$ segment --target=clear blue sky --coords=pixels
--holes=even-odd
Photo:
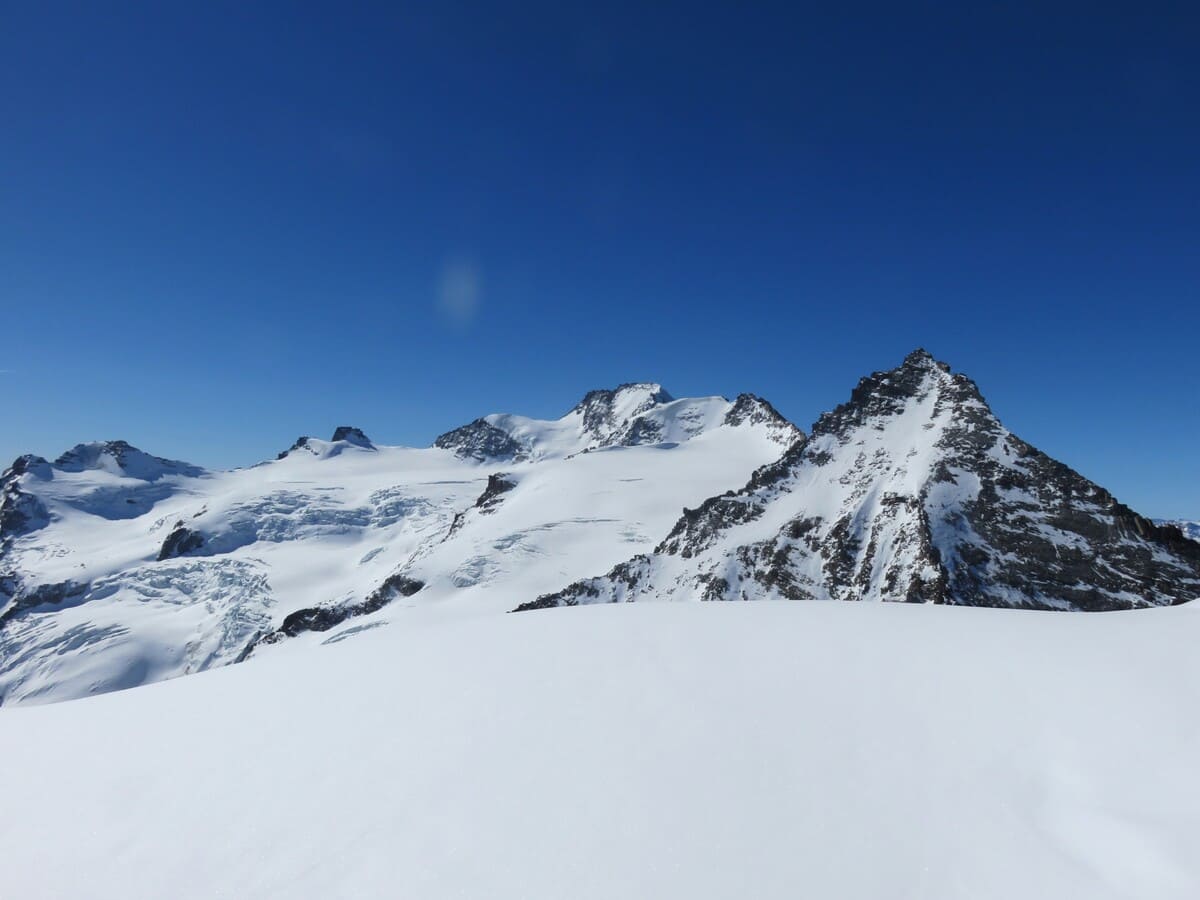
[[[1200,515],[1200,17],[1196,5],[1047,3],[732,5],[427,4],[69,3],[5,3],[0,30],[0,312],[4,326],[0,455],[56,454],[79,440],[122,437],[152,452],[222,467],[270,458],[298,435],[355,423],[379,442],[426,444],[441,431],[493,410],[559,416],[589,388],[656,379],[677,395],[760,392],[803,427],[847,396],[858,378],[922,345],[975,379],[1006,425],[1150,515]]]

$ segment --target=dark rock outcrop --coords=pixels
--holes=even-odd
[[[249,656],[255,646],[262,644],[273,644],[307,632],[322,632],[327,631],[349,619],[376,612],[400,597],[412,596],[424,587],[424,583],[401,574],[393,574],[361,602],[300,609],[288,615],[277,630],[256,638],[239,657],[239,661]]]
[[[344,441],[368,449],[373,449],[374,445],[362,430],[356,427],[343,425],[336,428],[331,440],[335,442]]]
[[[624,427],[630,427],[632,421],[639,415],[659,405],[670,402],[675,399],[657,383],[625,383],[614,389],[600,389],[589,391],[570,412],[581,417],[584,431],[595,438],[602,445],[622,443],[617,434]],[[615,408],[622,395],[630,393],[645,395],[631,409],[626,411],[626,421],[618,419]]]
[[[452,451],[461,458],[481,461],[496,460],[518,460],[526,458],[527,454],[524,448],[506,432],[489,423],[482,417],[468,424],[441,435],[433,441],[435,447]]]
[[[512,480],[510,476],[500,473],[496,473],[489,476],[485,489],[476,501],[473,507],[485,514],[493,512],[500,502],[503,495],[516,488],[516,481]]]
[[[18,458],[0,477],[0,555],[4,550],[6,543],[17,536],[44,527],[49,521],[49,515],[45,507],[38,498],[22,489],[23,476],[47,479],[52,477],[52,469],[45,459],[32,455],[25,455]]]
[[[307,448],[311,439],[309,436],[301,436],[286,450],[282,451],[277,455],[276,460],[282,460],[295,451]]]
[[[179,522],[164,541],[156,560],[161,561],[188,555],[204,547],[205,543],[205,536],[199,532],[189,529]]]
[[[0,614],[0,628],[17,616],[27,611],[43,606],[61,606],[74,599],[84,595],[88,588],[88,584],[68,580],[61,582],[40,585],[34,588],[22,590],[17,579],[11,574],[4,577],[5,588],[14,588],[12,598]]]

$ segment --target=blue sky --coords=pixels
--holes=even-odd
[[[121,437],[156,453],[220,467],[269,458],[303,432],[324,435],[342,422],[359,425],[379,442],[426,444],[438,433],[491,410],[558,416],[589,388],[656,379],[678,396],[756,391],[805,428],[870,370],[893,366],[918,344],[973,376],[1006,425],[1148,514],[1200,516],[1200,61],[1200,16],[1191,4],[1132,4],[1121,14],[1082,4],[801,5],[546,5],[148,4],[8,4],[0,37],[0,308],[5,324],[0,455],[56,454],[79,440]]]

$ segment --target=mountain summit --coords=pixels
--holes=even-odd
[[[1007,432],[971,380],[919,349],[895,368],[863,377],[843,404],[819,417],[808,437],[759,396],[674,398],[657,383],[639,382],[590,392],[558,420],[493,413],[443,435],[430,448],[380,447],[354,426],[338,426],[328,441],[304,436],[277,460],[224,473],[157,458],[120,441],[80,444],[54,461],[24,455],[0,476],[0,704],[47,702],[124,688],[296,648],[341,641],[389,621],[498,614],[514,609],[626,600],[835,599],[1071,610],[1105,610],[1181,603],[1200,595],[1200,544],[1134,513],[1101,488]]]
[[[454,452],[460,458],[480,461],[531,460],[560,457],[611,447],[685,442],[720,426],[762,425],[772,440],[783,448],[803,435],[762,398],[744,394],[732,402],[720,397],[675,399],[658,383],[638,382],[588,392],[576,406],[558,420],[539,420],[511,414],[492,414],[437,437],[433,446]]]
[[[1074,610],[1105,610],[1181,603],[1200,595],[1200,544],[1186,540],[1177,527],[1156,525],[1117,501],[1110,493],[1011,434],[992,413],[973,381],[919,349],[894,368],[862,378],[847,402],[819,418],[806,441],[798,442],[780,460],[759,470],[740,491],[711,499],[684,514],[654,552],[619,565],[605,577],[586,580],[522,606],[527,608],[640,599],[856,599]]]

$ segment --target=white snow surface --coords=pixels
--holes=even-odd
[[[1200,897],[1200,781],[1195,775],[1200,743],[1194,712],[1200,702],[1200,606],[1090,615],[931,606],[760,602],[719,604],[630,604],[437,619],[400,605],[319,652],[270,654],[238,666],[71,703],[0,710],[0,882],[4,896],[24,898],[470,898],[548,900],[787,898],[1009,900],[1013,897],[1166,900]]]
[[[126,688],[235,662],[258,636],[278,628],[288,614],[300,609],[360,602],[392,574],[400,571],[427,584],[419,594],[395,602],[436,608],[438,615],[502,612],[650,549],[663,537],[684,507],[744,483],[755,468],[778,457],[791,435],[772,422],[723,424],[732,403],[719,397],[673,400],[655,384],[617,392],[618,428],[635,413],[655,417],[664,425],[659,443],[592,449],[583,445],[572,413],[554,422],[502,416],[539,448],[535,460],[475,463],[442,449],[382,448],[360,440],[323,441],[311,438],[278,460],[231,472],[212,472],[157,459],[127,446],[116,455],[99,443],[75,448],[70,466],[40,466],[21,477],[20,488],[44,504],[51,523],[16,539],[5,564],[15,566],[26,588],[70,582],[82,586],[79,595],[21,612],[0,626],[0,704],[44,703]],[[179,524],[206,537],[200,553],[159,561],[162,543]],[[473,508],[492,474],[503,473],[517,484],[489,513]],[[311,646],[338,635],[334,632],[298,636],[287,644]],[[338,628],[359,628],[370,620],[359,617]],[[255,649],[255,654],[283,652],[280,645]]]

